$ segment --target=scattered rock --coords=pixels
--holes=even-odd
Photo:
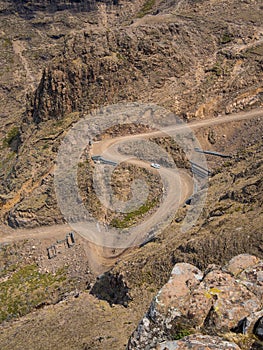
[[[238,276],[241,281],[242,284],[246,286],[246,288],[258,296],[258,298],[262,300],[263,296],[263,263],[261,260],[259,263],[253,266],[251,266],[242,271],[239,276]]]
[[[240,350],[239,346],[231,342],[224,341],[221,337],[214,337],[203,335],[191,335],[193,336],[188,336],[181,340],[175,341],[169,341],[162,343],[157,346],[157,350],[185,350],[189,349],[194,350],[199,350],[203,349],[208,350],[216,350],[216,349],[220,350],[224,349],[225,350]]]
[[[210,129],[208,133],[208,140],[212,145],[216,143],[216,135],[215,131]]]
[[[251,266],[254,266],[259,260],[258,258],[252,255],[248,254],[241,254],[237,256],[233,258],[232,258],[226,266],[226,268],[227,270],[235,275],[237,275],[245,269]]]

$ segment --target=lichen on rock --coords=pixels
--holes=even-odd
[[[203,273],[191,264],[179,263],[174,266],[169,280],[161,289],[153,300],[148,311],[129,340],[127,350],[156,349],[248,349],[241,345],[240,337],[230,337],[231,333],[245,335],[247,343],[252,345],[262,341],[262,273],[263,269],[262,262],[254,256],[243,254],[232,259],[229,264],[222,268],[215,265],[210,267]],[[237,343],[225,341],[230,338],[235,339]]]

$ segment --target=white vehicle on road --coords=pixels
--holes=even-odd
[[[160,164],[156,163],[151,163],[151,167],[155,168],[156,169],[160,169]]]

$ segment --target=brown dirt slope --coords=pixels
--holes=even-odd
[[[147,6],[140,1],[119,3],[115,5],[99,5],[96,12],[65,9],[60,11],[46,11],[38,7],[28,16],[9,9],[7,3],[1,1],[1,46],[2,64],[0,68],[1,80],[1,117],[0,122],[2,143],[1,150],[0,177],[2,220],[13,226],[24,226],[28,227],[63,222],[56,207],[52,185],[52,174],[55,155],[63,133],[83,114],[98,106],[127,101],[139,101],[157,103],[188,119],[214,116],[224,112],[228,113],[262,105],[262,30],[260,1],[254,1],[252,7],[248,2],[230,1],[208,1],[187,1],[174,4],[169,2],[147,2]]]

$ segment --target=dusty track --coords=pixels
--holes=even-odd
[[[229,115],[225,115],[221,117],[212,118],[208,119],[200,120],[188,123],[187,126],[193,129],[216,125],[224,123],[243,120],[263,116],[263,109],[259,108],[248,112],[242,112]],[[162,128],[162,131],[153,131],[151,132],[132,135],[117,137],[113,139],[108,139],[95,143],[92,148],[92,154],[98,155],[105,151],[110,146],[118,142],[124,141],[128,139],[143,138],[147,138],[164,136],[166,131],[168,133],[173,131],[177,131],[181,130],[185,128],[184,126],[178,126],[174,127]]]
[[[162,168],[159,170],[163,172],[168,180],[168,193],[165,205],[157,210],[154,215],[143,224],[145,231],[154,221],[158,220],[159,215],[162,215],[169,206],[175,205],[175,201],[180,204],[182,204],[192,191],[192,182],[189,176],[184,172],[178,173],[178,178],[174,178],[174,173],[170,175],[169,170]],[[72,228],[66,224],[64,225],[57,225],[45,227],[41,227],[32,229],[18,229],[14,230],[4,225],[0,226],[0,243],[10,243],[15,241],[33,238],[39,239],[56,238],[69,232]],[[125,250],[124,249],[114,252],[110,249],[106,249],[87,242],[87,248],[91,257],[91,265],[93,265],[93,269],[98,272],[109,267],[122,255]],[[100,154],[104,151],[106,155],[108,148],[110,152],[107,154],[111,157],[117,157],[114,145],[120,142],[134,138],[148,138],[152,137],[163,136],[165,132],[170,132],[175,131],[175,128],[170,127],[161,131],[155,131],[147,133],[117,137],[113,139],[107,139],[94,144],[92,148],[92,154]],[[263,109],[257,109],[247,112],[239,113],[211,119],[207,119],[199,121],[195,121],[187,124],[190,128],[195,129],[224,123],[254,118],[263,116]],[[174,197],[174,193],[170,189],[175,188],[180,185],[180,197]],[[139,165],[149,167],[149,164],[143,164],[139,161],[134,160],[130,161]],[[177,125],[176,130],[184,127],[178,126]]]

